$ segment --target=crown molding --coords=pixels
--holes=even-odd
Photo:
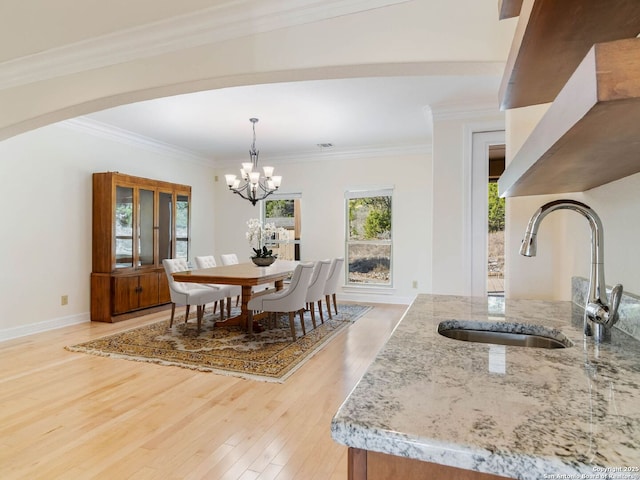
[[[476,103],[453,103],[430,105],[424,107],[424,113],[426,117],[435,120],[462,120],[471,119],[479,117],[492,116],[504,116],[504,112],[499,109],[499,105],[497,101],[480,101]]]
[[[162,154],[176,156],[203,166],[217,168],[233,167],[246,159],[243,158],[232,158],[222,161],[209,158],[191,150],[182,148],[108,124],[84,117],[79,117],[60,122],[55,125],[78,132]],[[339,149],[321,149],[283,155],[270,156],[269,161],[275,164],[297,163],[307,161],[316,161],[325,159],[336,160],[346,160],[364,158],[372,158],[389,156],[430,155],[432,151],[432,145],[428,143],[415,143],[413,144],[391,144]]]
[[[223,4],[133,28],[119,31],[0,63],[0,90],[48,79],[199,46],[216,43],[237,38],[310,23],[387,6],[404,3],[410,0],[261,0],[257,2],[230,0]]]
[[[323,160],[348,160],[366,158],[375,158],[393,156],[402,156],[415,155],[422,156],[432,154],[432,143],[414,143],[412,144],[391,144],[337,149],[335,148],[300,152],[283,155],[279,155],[269,156],[269,163],[274,165],[281,164],[307,162]],[[221,161],[216,161],[216,168],[221,168],[234,167],[245,159],[232,158]]]
[[[123,144],[165,155],[178,156],[183,159],[202,166],[213,167],[214,163],[211,159],[191,150],[182,148],[108,124],[84,117],[79,117],[60,122],[56,124],[64,128]]]

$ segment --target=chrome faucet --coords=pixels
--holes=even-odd
[[[520,254],[529,257],[536,255],[537,243],[537,231],[542,220],[550,213],[559,209],[568,209],[580,213],[588,220],[591,231],[591,268],[589,288],[589,296],[585,306],[584,327],[586,335],[593,335],[597,341],[605,340],[609,335],[610,329],[618,321],[618,311],[623,289],[621,284],[615,285],[611,292],[611,306],[607,301],[606,286],[604,278],[604,266],[603,227],[600,219],[594,210],[580,202],[565,199],[550,202],[542,206],[534,213],[529,222],[520,249]]]

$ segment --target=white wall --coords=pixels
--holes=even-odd
[[[393,250],[394,288],[385,292],[376,289],[375,295],[361,297],[358,290],[342,291],[339,296],[344,299],[367,298],[371,301],[408,302],[419,292],[429,292],[431,288],[431,267],[430,263],[432,219],[431,188],[431,156],[426,153],[422,155],[405,155],[379,157],[339,159],[329,157],[315,161],[301,161],[297,163],[275,164],[277,173],[283,176],[282,192],[302,192],[302,241],[301,250],[302,260],[315,260],[345,255],[345,209],[344,192],[350,188],[389,186],[394,186],[393,205]],[[249,202],[228,191],[223,174],[235,172],[237,165],[216,171],[219,180],[216,185],[215,250],[201,253],[214,253],[218,258],[221,253],[236,252],[240,258],[248,259],[251,252],[245,237],[246,221],[260,215],[259,205],[253,208]],[[418,281],[418,289],[412,288],[412,280]]]
[[[604,232],[604,245],[605,279],[607,284],[623,283],[626,292],[640,294],[640,256],[637,252],[638,239],[640,235],[640,173],[584,192],[556,195],[545,195],[511,198],[507,199],[507,255],[506,292],[509,297],[560,300],[571,300],[571,276],[590,277],[590,230],[584,218],[570,211],[558,211],[547,216],[539,228],[537,257],[524,258],[518,254],[521,239],[530,216],[542,205],[551,200],[562,198],[578,200],[592,207],[602,220]],[[550,105],[546,105],[510,110],[507,115],[508,160],[512,158]],[[610,162],[615,162],[616,158],[602,158],[603,169]]]
[[[591,206],[599,215],[603,223],[605,252],[605,280],[608,285],[622,283],[626,292],[640,295],[640,256],[639,249],[640,229],[640,174],[637,174],[585,192],[576,198]],[[588,278],[589,255],[588,242],[583,240],[584,236],[580,236],[578,240],[573,240],[571,248],[575,248],[572,267],[575,273]],[[577,226],[575,221],[585,220],[578,217],[571,219],[566,229],[571,232],[575,229],[582,228]],[[604,164],[608,161],[615,161],[615,159],[604,159]],[[580,242],[579,246],[574,244]]]
[[[472,134],[478,132],[504,129],[504,116],[496,109],[471,111],[448,112],[442,109],[433,109],[433,183],[432,187],[433,205],[433,240],[431,281],[433,294],[472,295],[472,290],[471,217]],[[486,257],[486,252],[475,252]],[[489,172],[484,172],[485,179]]]
[[[0,301],[4,309],[0,322],[0,339],[7,338],[80,321],[88,321],[90,304],[92,172],[115,171],[150,178],[191,185],[193,198],[192,221],[192,250],[197,251],[213,243],[214,229],[212,214],[214,203],[211,169],[174,153],[156,152],[100,138],[57,125],[52,125],[0,142],[0,174],[3,202],[2,217],[3,233],[0,237],[0,253],[3,267],[0,277]],[[61,295],[69,295],[69,305],[61,306]]]

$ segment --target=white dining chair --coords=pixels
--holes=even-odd
[[[241,294],[241,286],[236,285],[216,284],[206,284],[213,288],[225,288],[227,291],[227,316],[231,316],[231,297],[236,297],[236,307],[238,306]],[[194,260],[198,269],[212,268],[217,266],[217,265],[214,255],[207,255],[205,256],[198,256],[194,257]],[[215,304],[214,306],[214,315],[215,313]]]
[[[223,265],[235,265],[239,263],[238,256],[234,253],[227,254],[220,254],[221,261]],[[256,293],[260,292],[264,292],[273,287],[268,285],[259,285],[252,287],[252,292]],[[237,307],[237,302],[236,305]]]
[[[221,254],[220,256],[222,265],[232,265],[237,264],[239,263],[237,255],[235,253],[231,253],[229,254]]]
[[[332,299],[336,315],[338,314],[336,296],[338,286],[344,263],[344,257],[333,258],[331,263],[331,267],[325,284],[324,293],[326,301],[329,318],[332,318],[331,307],[331,299]]]
[[[183,259],[164,259],[163,264],[168,280],[172,307],[171,312],[170,327],[172,327],[174,318],[176,305],[186,305],[185,322],[187,322],[191,305],[197,305],[197,327],[198,333],[200,332],[206,304],[218,301],[221,302],[220,320],[224,321],[224,300],[226,296],[226,290],[218,290],[202,285],[190,283],[176,282],[171,274],[189,270],[187,262]]]
[[[253,311],[259,311],[273,313],[288,313],[291,333],[294,341],[297,339],[294,321],[296,313],[299,313],[303,335],[306,335],[306,329],[304,323],[304,313],[306,295],[313,270],[315,264],[310,263],[301,263],[296,266],[290,283],[288,287],[279,291],[258,296],[251,299],[248,303],[249,316],[248,321],[249,333],[252,333],[253,317]]]
[[[324,297],[325,286],[331,266],[331,260],[320,260],[315,263],[312,275],[310,281],[305,301],[306,301],[307,308],[310,312],[313,327],[316,328],[315,305],[317,303],[321,322],[324,323],[322,308],[322,300]]]

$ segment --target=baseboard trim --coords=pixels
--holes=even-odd
[[[78,324],[90,322],[90,313],[86,312],[80,314],[57,318],[26,325],[0,330],[0,342],[6,341],[30,335],[44,332]],[[412,303],[415,297],[407,297],[392,295],[369,293],[340,293],[336,296],[338,301],[390,304],[404,304],[408,305]]]
[[[356,293],[351,292],[347,293],[337,293],[337,300],[340,301],[361,302],[366,303],[395,304],[400,304],[409,305],[414,301],[415,297],[407,297],[392,295],[372,293]]]
[[[0,342],[35,334],[78,324],[90,322],[90,315],[89,311],[84,313],[56,318],[35,323],[26,325],[13,327],[6,329],[0,330]]]

